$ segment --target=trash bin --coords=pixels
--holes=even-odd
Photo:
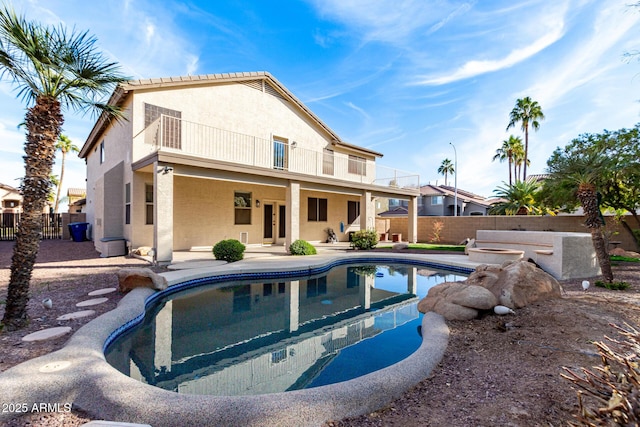
[[[86,240],[86,234],[89,223],[83,222],[76,222],[70,223],[68,225],[70,233],[74,242],[81,242]]]

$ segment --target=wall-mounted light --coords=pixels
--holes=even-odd
[[[260,201],[261,200],[256,199],[256,207],[259,208],[261,204]]]
[[[168,173],[173,171],[173,167],[168,166],[164,166],[163,170],[162,168],[162,173],[164,174],[168,174]]]
[[[293,148],[297,147],[297,141],[293,141],[291,144],[292,149]]]

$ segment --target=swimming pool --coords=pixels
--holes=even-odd
[[[231,396],[270,393],[307,388],[348,380],[393,364],[405,358],[420,346],[421,339],[418,331],[422,317],[417,311],[417,303],[433,285],[446,281],[463,280],[466,272],[445,271],[426,264],[406,264],[396,260],[389,262],[346,264],[304,275],[261,274],[248,279],[230,281],[225,276],[212,282],[200,281],[169,289],[152,300],[143,321],[136,326],[130,325],[105,345],[107,360],[120,371],[145,383],[181,393]]]

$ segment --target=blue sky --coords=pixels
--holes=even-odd
[[[436,171],[444,158],[454,159],[453,143],[457,149],[458,187],[487,196],[509,176],[506,163],[491,162],[495,151],[510,134],[520,135],[519,128],[505,131],[515,100],[528,95],[540,103],[546,118],[530,137],[530,173],[542,173],[553,150],[581,134],[634,126],[640,119],[640,61],[626,59],[623,54],[640,49],[640,9],[629,7],[630,0],[504,0],[466,1],[428,0],[358,0],[190,1],[112,0],[100,2],[68,0],[24,0],[14,3],[15,9],[33,20],[89,31],[97,37],[100,49],[121,65],[126,76],[142,78],[244,71],[269,71],[346,141],[382,152],[381,164],[419,173],[423,184],[445,181]],[[9,83],[0,83],[0,182],[16,186],[23,171],[21,154],[24,135],[15,126],[23,121],[25,109]],[[93,124],[93,117],[67,114],[64,132],[81,147]],[[69,158],[64,187],[84,187],[84,160]]]

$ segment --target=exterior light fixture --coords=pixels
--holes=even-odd
[[[260,201],[261,200],[256,199],[256,207],[259,208],[261,204]]]

